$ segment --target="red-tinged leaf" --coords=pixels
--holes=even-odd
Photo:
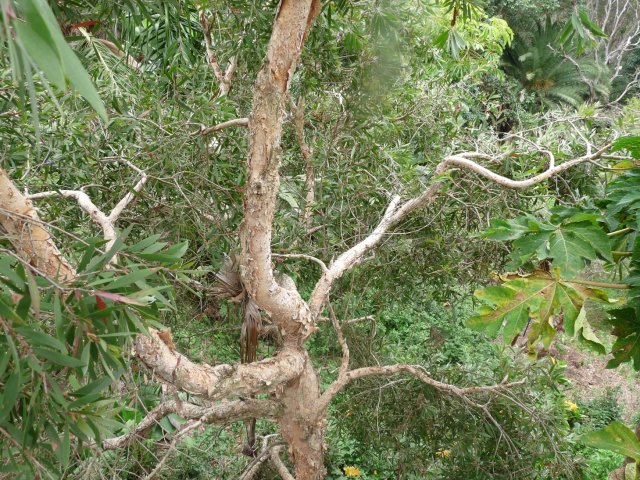
[[[146,306],[146,304],[137,300],[132,299],[125,296],[105,291],[99,290],[94,290],[99,310],[103,310],[106,306],[101,298],[107,299],[119,303],[140,306]],[[101,308],[98,299],[104,307]]]
[[[96,303],[98,310],[105,310],[106,308],[106,304],[102,298],[99,297],[101,296],[96,296]]]

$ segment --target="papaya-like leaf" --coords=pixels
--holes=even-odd
[[[551,222],[540,221],[529,215],[510,220],[493,220],[490,228],[483,233],[484,237],[500,241],[513,240],[512,251],[510,255],[511,261],[507,267],[511,269],[519,268],[529,261],[535,261],[552,260],[552,265],[560,269],[563,275],[574,275],[584,268],[588,263],[598,258],[612,262],[611,242],[599,223],[602,217],[591,212],[575,214],[571,216],[561,215],[555,211]]]
[[[604,347],[589,325],[585,316],[579,317],[586,299],[590,298],[598,300],[606,299],[606,295],[602,292],[561,279],[557,270],[555,276],[543,271],[529,277],[509,276],[501,286],[492,286],[475,291],[475,295],[483,304],[467,322],[467,327],[495,336],[502,327],[504,342],[510,342],[530,324],[529,335],[529,343],[533,345],[539,341],[548,346],[555,334],[557,325],[562,324],[569,335],[576,336],[598,350],[603,351]]]
[[[585,434],[580,437],[581,442],[593,447],[608,450],[634,459],[640,462],[640,441],[630,428],[618,421],[614,421],[603,429]]]
[[[611,317],[609,321],[613,326],[612,334],[617,338],[612,347],[612,352],[613,358],[607,363],[607,368],[617,368],[621,363],[630,362],[636,370],[640,370],[640,312],[637,308],[625,307],[627,308],[618,309],[611,311]]]

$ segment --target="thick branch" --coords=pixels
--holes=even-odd
[[[438,178],[445,172],[455,167],[470,170],[475,173],[490,180],[494,183],[509,189],[525,189],[542,182],[549,178],[573,167],[597,159],[607,152],[612,145],[608,144],[594,153],[581,156],[558,165],[553,163],[542,173],[527,179],[515,180],[502,176],[471,160],[478,157],[477,153],[464,153],[448,156],[439,164],[434,172],[435,181],[424,193],[400,205],[400,200],[399,196],[393,197],[379,224],[369,236],[342,254],[333,261],[317,283],[309,300],[309,305],[312,317],[318,318],[324,306],[328,294],[334,282],[350,269],[359,263],[367,252],[377,247],[390,229],[409,214],[421,208],[428,206],[436,197],[442,185],[442,180]]]
[[[260,393],[271,392],[278,386],[300,375],[304,366],[304,357],[299,350],[291,348],[282,350],[275,356],[261,361],[248,364],[229,365],[223,364],[214,366],[193,363],[164,342],[156,330],[150,328],[150,336],[140,335],[136,338],[136,354],[144,364],[165,382],[175,386],[182,391],[201,396],[209,400],[215,400],[231,396],[246,397]]]
[[[258,74],[254,87],[253,108],[249,121],[250,141],[248,159],[248,169],[244,200],[244,218],[240,228],[241,254],[240,259],[243,282],[248,292],[260,307],[268,312],[273,320],[285,334],[285,342],[298,342],[313,331],[314,326],[306,305],[297,290],[284,288],[276,282],[272,266],[271,249],[272,226],[279,187],[280,144],[287,92],[300,55],[301,49],[309,27],[320,8],[320,0],[282,0],[278,11],[263,66]]]
[[[63,282],[72,281],[75,276],[74,270],[57,248],[49,232],[43,227],[36,211],[31,203],[15,186],[5,171],[0,168],[0,230],[7,232],[7,237],[14,247],[18,255],[37,270],[45,275]]]
[[[104,440],[101,447],[105,450],[111,450],[125,447],[137,438],[143,437],[163,418],[172,413],[176,413],[185,419],[206,419],[206,423],[225,423],[252,418],[275,418],[280,408],[277,403],[269,400],[243,399],[223,402],[209,407],[173,400],[162,403],[155,408],[131,431],[120,436]]]

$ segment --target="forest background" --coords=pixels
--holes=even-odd
[[[277,386],[294,380],[275,376],[258,388],[243,376],[251,365],[272,365],[286,349],[288,335],[252,285],[245,250],[260,226],[249,232],[254,150],[270,119],[258,116],[263,61],[277,46],[278,21],[286,22],[289,2],[108,1],[47,3],[42,0],[2,0],[0,75],[0,393],[0,478],[291,478],[368,478],[639,479],[640,443],[633,431],[640,420],[639,226],[640,192],[640,4],[625,0],[444,2],[340,1],[312,2],[293,66],[277,105],[284,119],[279,156],[268,262],[278,286],[320,303],[303,348],[321,387],[317,433],[321,461],[307,477],[277,404]],[[247,368],[220,387],[230,398],[189,383],[200,364],[235,366],[242,360]],[[318,284],[353,249],[359,257],[333,279],[331,295],[316,295]],[[159,344],[175,362],[167,373],[148,359]],[[426,199],[404,214],[401,199]],[[257,351],[252,352],[252,327],[258,322]]]

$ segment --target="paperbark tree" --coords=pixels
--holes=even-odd
[[[436,200],[449,169],[467,170],[505,188],[520,189],[528,188],[570,168],[597,159],[607,151],[608,145],[592,153],[590,144],[584,156],[556,165],[552,161],[542,174],[523,180],[513,180],[500,176],[476,162],[493,158],[474,152],[461,153],[447,157],[436,168],[430,186],[420,195],[404,201],[398,196],[392,197],[379,223],[368,236],[328,264],[307,255],[287,255],[315,261],[321,266],[322,273],[310,297],[305,300],[294,286],[279,282],[272,263],[271,239],[280,178],[281,138],[289,87],[306,38],[320,7],[320,0],[282,0],[278,8],[265,58],[254,85],[252,111],[248,121],[249,146],[244,195],[244,216],[239,233],[240,247],[239,264],[241,281],[246,293],[279,331],[282,341],[273,357],[248,364],[216,365],[197,364],[177,352],[169,338],[152,329],[149,336],[139,335],[135,342],[136,355],[158,380],[179,390],[202,398],[205,407],[175,400],[163,402],[131,432],[103,443],[105,449],[121,448],[144,433],[158,420],[174,412],[194,421],[175,437],[176,441],[192,429],[205,423],[228,422],[257,417],[276,422],[298,479],[324,479],[325,427],[327,407],[339,392],[351,382],[363,377],[407,374],[437,390],[456,396],[494,421],[483,402],[476,401],[473,396],[485,396],[523,383],[517,382],[464,388],[434,380],[420,366],[408,365],[378,366],[350,369],[349,349],[328,299],[332,287],[343,274],[363,261],[368,252],[378,247],[385,235],[406,216]],[[74,282],[74,268],[60,253],[29,201],[0,169],[0,224],[9,234],[17,253],[33,266],[34,272],[65,282]],[[304,342],[315,332],[326,307],[344,355],[336,380],[323,392]],[[109,215],[104,214],[87,196],[75,190],[31,195],[34,199],[60,195],[76,199],[80,205],[103,230],[107,240],[113,241],[115,233],[115,221],[133,197],[128,193]],[[246,480],[256,474],[261,463],[270,459],[283,478],[293,478],[279,456],[285,451],[282,443],[265,441],[262,450],[243,475]],[[147,176],[140,171],[142,178],[132,189],[138,193],[144,186]],[[154,477],[166,460],[166,456],[147,477]]]

